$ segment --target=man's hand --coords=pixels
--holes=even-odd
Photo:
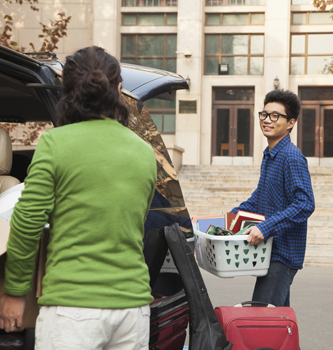
[[[23,317],[25,306],[26,300],[26,296],[12,296],[5,293],[1,296],[0,301],[0,328],[5,330],[6,332],[23,331],[24,327],[23,326]]]
[[[257,245],[263,241],[264,240],[264,236],[263,235],[257,226],[252,226],[243,232],[243,235],[249,235],[248,239],[247,237],[247,242],[248,242],[252,245]]]

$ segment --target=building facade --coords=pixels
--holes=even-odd
[[[330,68],[333,57],[333,24],[330,12],[317,12],[312,5],[312,0],[209,0],[147,1],[123,0],[118,13],[120,17],[120,55],[121,61],[152,66],[177,72],[190,81],[190,90],[178,92],[173,111],[167,110],[159,100],[160,111],[151,106],[153,114],[168,146],[176,145],[184,149],[183,164],[232,164],[259,165],[266,142],[259,128],[258,113],[263,107],[263,100],[266,93],[277,87],[291,90],[299,96],[302,102],[302,109],[297,126],[290,136],[308,158],[310,165],[333,165],[333,77]]]
[[[262,110],[264,95],[277,87],[293,91],[300,97],[302,105],[301,113],[295,129],[291,134],[292,141],[301,149],[311,165],[333,165],[333,77],[331,66],[333,59],[333,24],[330,12],[318,12],[312,5],[313,0],[60,0],[39,0],[39,12],[24,11],[16,13],[18,5],[6,4],[6,11],[11,11],[23,20],[15,21],[14,38],[25,47],[36,36],[39,23],[56,18],[56,14],[63,11],[72,16],[67,37],[59,42],[58,56],[62,58],[79,48],[90,45],[102,46],[124,63],[132,63],[177,72],[190,82],[190,90],[177,92],[176,101],[151,100],[146,105],[172,154],[176,155],[183,152],[182,164],[205,165],[259,165],[266,142],[259,128],[258,112]],[[34,18],[24,18],[27,13]]]

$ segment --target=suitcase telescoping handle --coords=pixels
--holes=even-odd
[[[272,304],[258,301],[246,301],[239,304],[237,304],[233,307],[242,307],[248,305],[252,306],[254,304],[260,306],[258,305],[262,306],[271,307],[276,307]],[[259,350],[270,349],[268,348],[264,348],[260,349],[256,349]]]

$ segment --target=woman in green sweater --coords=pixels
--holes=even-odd
[[[0,301],[0,327],[8,331],[23,330],[22,318],[25,304],[25,295],[31,291],[35,257],[43,227],[50,222],[50,241],[48,248],[45,276],[43,280],[43,294],[39,299],[40,310],[36,326],[36,349],[104,350],[109,349],[148,349],[150,304],[152,300],[150,291],[148,270],[144,260],[142,241],[145,221],[154,192],[156,181],[156,164],[153,149],[127,127],[129,112],[120,99],[121,75],[118,61],[99,47],[90,47],[78,51],[73,55],[67,57],[63,72],[63,93],[57,108],[59,127],[44,133],[36,149],[25,183],[25,188],[12,216],[10,236],[7,247],[6,277],[4,287],[5,293]]]

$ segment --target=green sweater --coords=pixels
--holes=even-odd
[[[143,257],[143,242],[144,224],[154,192],[156,181],[156,162],[153,149],[133,132],[114,120],[107,118],[103,120],[92,120],[64,126],[45,132],[41,138],[28,171],[24,190],[12,216],[10,236],[7,246],[6,276],[4,289],[7,294],[19,296],[31,292],[35,258],[43,226],[50,222],[50,240],[47,257],[46,274],[43,280],[43,294],[39,299],[39,305],[53,305],[100,308],[131,308],[146,305],[153,300],[150,291],[148,269]]]

